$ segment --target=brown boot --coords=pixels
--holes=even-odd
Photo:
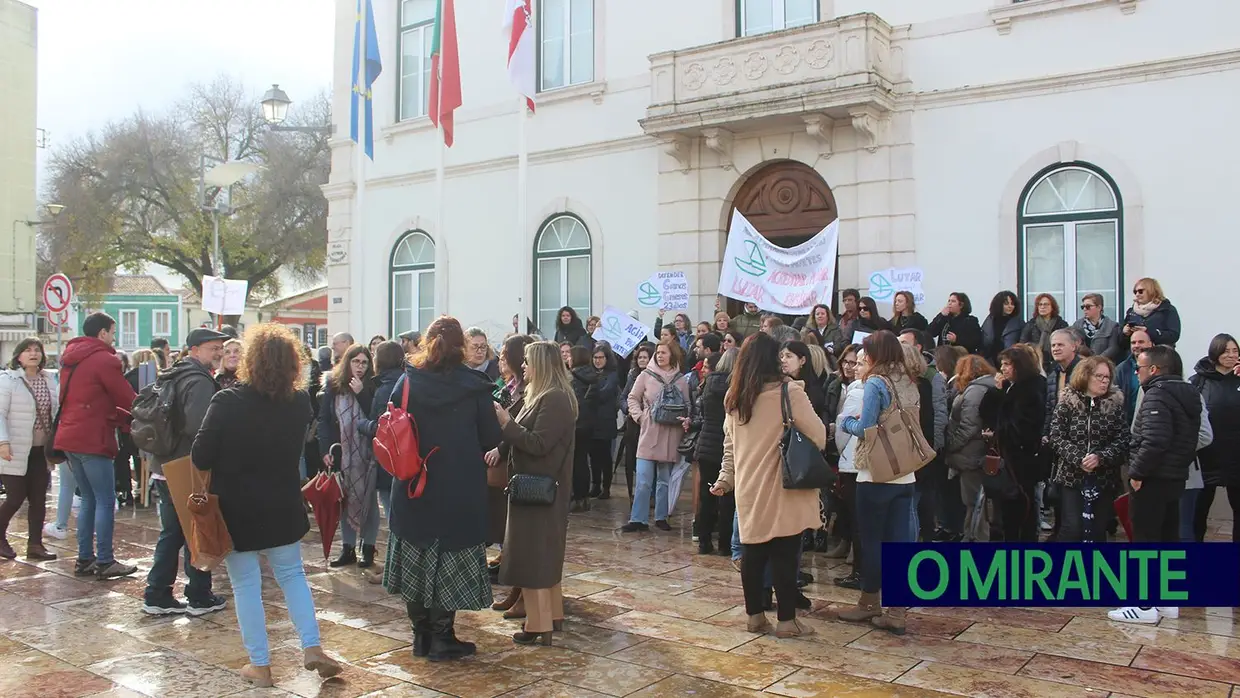
[[[512,587],[505,598],[492,604],[492,610],[501,611],[506,611],[510,609],[516,604],[520,597],[521,591],[521,587]]]
[[[242,677],[257,687],[264,688],[274,687],[274,682],[270,666],[254,666],[250,664],[245,664],[240,671]]]
[[[31,542],[27,545],[26,554],[26,560],[31,561],[49,561],[57,559],[57,555],[50,553],[42,543]]]
[[[815,630],[811,627],[798,619],[795,618],[791,620],[778,622],[775,633],[776,638],[783,639],[802,637],[814,634]]]
[[[342,669],[339,663],[325,654],[320,646],[313,646],[305,649],[303,655],[304,660],[303,665],[305,669],[317,672],[321,678],[329,678],[338,675]]]
[[[868,622],[873,618],[880,616],[882,612],[879,594],[863,592],[856,606],[842,611],[838,615],[839,619],[848,622]]]
[[[506,611],[502,614],[502,618],[507,619],[523,619],[527,617],[527,613],[523,597],[518,595],[517,601]]]
[[[907,609],[904,607],[889,607],[884,610],[883,615],[872,618],[871,622],[875,627],[886,630],[891,633],[897,635],[904,635],[906,631],[906,613]]]
[[[747,631],[751,633],[756,633],[765,634],[771,631],[771,625],[765,613],[749,616],[747,624]]]

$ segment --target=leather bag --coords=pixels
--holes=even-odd
[[[1014,500],[1021,496],[1022,490],[1011,469],[1002,458],[997,450],[992,446],[983,460],[983,486],[986,496],[993,500]]]
[[[553,477],[545,475],[523,474],[516,474],[508,481],[507,491],[510,505],[531,506],[550,506],[555,502],[558,487],[558,483]]]
[[[858,445],[857,452],[858,467],[869,470],[873,483],[886,483],[916,472],[934,459],[936,453],[926,440],[920,424],[920,414],[904,409],[895,386],[887,377],[881,377],[893,398],[890,406],[880,415],[878,424],[865,430],[865,436]]]
[[[210,475],[193,468],[194,492],[189,496],[188,505],[192,520],[191,527],[191,534],[194,544],[190,549],[196,553],[192,555],[192,566],[202,571],[210,571],[219,565],[233,550],[233,543],[220,510],[218,496],[209,493]]]
[[[788,385],[785,381],[781,386],[781,408],[784,430],[780,443],[782,482],[784,488],[794,490],[830,488],[835,484],[836,473],[828,464],[820,449],[797,428],[792,417]]]

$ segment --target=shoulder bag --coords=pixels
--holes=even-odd
[[[886,483],[916,472],[932,460],[936,454],[924,437],[920,424],[920,415],[911,413],[902,406],[895,384],[885,377],[881,377],[890,392],[892,401],[889,407],[880,415],[878,424],[865,430],[865,435],[858,445],[857,458],[871,474],[874,483]]]
[[[983,486],[986,496],[993,500],[1013,500],[1021,496],[1022,490],[1011,469],[1006,463],[995,446],[990,445],[983,462]]]
[[[56,396],[59,401],[56,415],[46,437],[45,460],[50,465],[59,465],[66,462],[67,457],[64,451],[55,449],[55,443],[61,418],[68,400],[70,384],[73,376],[81,365],[81,363],[70,372],[68,379],[64,385],[64,399],[60,401],[60,395]],[[63,368],[60,373],[63,374]]]
[[[219,507],[219,497],[209,492],[210,473],[204,473],[191,464],[190,468],[195,491],[189,496],[188,507],[192,520],[191,540],[192,566],[201,571],[210,571],[219,565],[233,550],[233,543]]]
[[[537,506],[549,506],[554,503],[558,488],[558,484],[555,478],[546,475],[524,474],[515,474],[509,481],[506,489],[510,505]]]
[[[835,471],[830,467],[819,448],[797,428],[792,417],[788,386],[786,382],[781,384],[781,408],[784,430],[780,443],[782,482],[784,488],[796,490],[829,488],[834,485],[836,478]]]

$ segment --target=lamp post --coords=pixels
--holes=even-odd
[[[19,219],[12,221],[11,230],[11,272],[12,296],[16,301],[17,295],[17,281],[16,276],[17,258],[16,253],[17,229],[19,224],[23,224],[32,229],[38,226],[49,224],[64,210],[65,206],[57,203],[49,203],[43,207],[52,220],[46,220],[40,221]]]
[[[258,164],[242,161],[226,161],[203,154],[199,162],[202,173],[200,192],[200,204],[203,209],[211,212],[213,225],[213,246],[212,267],[213,275],[219,275],[223,273],[221,258],[219,235],[219,216],[222,212],[226,215],[231,212],[231,196],[222,196],[231,186],[261,169]],[[210,162],[217,163],[208,168]]]
[[[334,125],[312,126],[285,126],[281,124],[287,119],[288,109],[292,102],[278,84],[274,84],[262,97],[261,102],[264,118],[273,132],[294,132],[330,135],[334,134]]]

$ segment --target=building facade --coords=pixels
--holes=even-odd
[[[268,322],[286,325],[291,330],[311,348],[328,345],[328,306],[327,289],[325,285],[320,285],[310,289],[263,304],[260,308],[260,315]],[[358,336],[356,341],[363,342],[369,338]]]
[[[179,348],[185,335],[182,318],[183,313],[182,298],[178,293],[168,290],[155,277],[147,275],[117,275],[110,280],[109,292],[105,294],[89,309],[84,309],[78,313],[79,324],[93,312],[102,311],[114,318],[117,322],[115,344],[117,349],[128,352],[149,347],[152,340],[158,338],[167,339],[172,347]],[[77,332],[81,334],[81,325],[77,324]]]
[[[384,70],[374,89],[375,157],[366,163],[362,229],[354,232],[355,146],[345,137],[334,142],[329,198],[328,318],[333,331],[390,335],[446,312],[502,336],[518,314],[545,328],[562,304],[596,314],[606,305],[636,309],[636,286],[657,270],[685,270],[693,292],[690,314],[695,320],[712,314],[730,214],[739,208],[762,234],[785,246],[805,239],[835,219],[841,222],[837,288],[866,287],[871,272],[893,267],[922,267],[930,317],[954,290],[970,294],[979,317],[996,291],[1011,289],[1027,302],[1040,292],[1054,293],[1069,320],[1077,318],[1081,294],[1102,293],[1109,317],[1123,316],[1136,278],[1155,276],[1183,315],[1185,360],[1203,355],[1210,336],[1236,326],[1238,311],[1217,300],[1231,265],[1226,254],[1233,226],[1219,203],[1237,179],[1240,142],[1229,117],[1240,103],[1240,3],[1222,0],[709,0],[654,1],[534,0],[539,66],[537,114],[526,118],[506,72],[507,43],[498,13],[457,11],[464,107],[456,112],[455,147],[442,151],[426,113],[433,0],[376,0],[375,11]],[[337,0],[334,112],[348,115],[355,2]],[[519,206],[517,176],[521,141],[529,154],[525,207]],[[361,294],[361,317],[352,315],[353,294]],[[351,265],[360,264],[360,286],[351,282]],[[356,233],[361,256],[349,254]]]
[[[13,347],[23,338],[34,333],[39,291],[35,287],[35,228],[27,222],[35,219],[36,199],[36,116],[37,10],[18,0],[0,0],[0,351],[6,362]]]

